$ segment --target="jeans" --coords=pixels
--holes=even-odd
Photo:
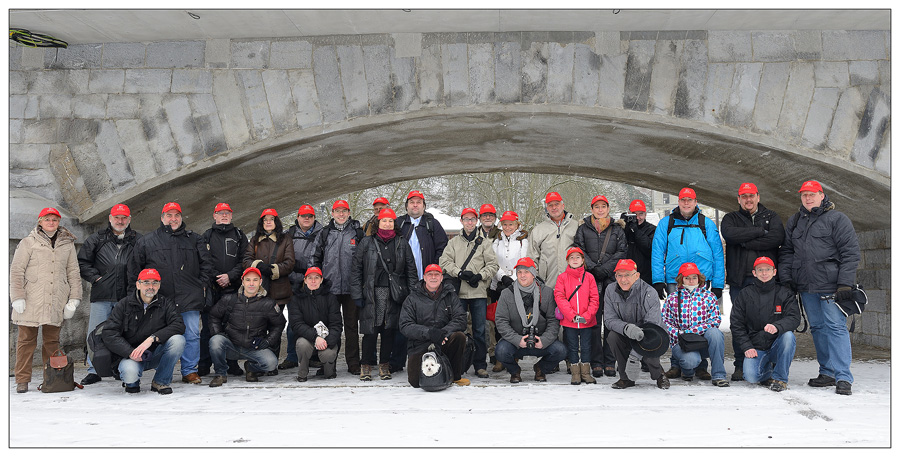
[[[119,363],[118,368],[121,380],[129,387],[134,387],[140,385],[140,379],[144,371],[152,369],[156,370],[153,380],[156,384],[167,386],[171,384],[175,365],[181,356],[185,348],[185,338],[181,335],[174,335],[165,342],[154,349],[150,359],[143,362],[137,362],[129,358],[122,359]]]
[[[99,302],[91,302],[88,326],[88,336],[96,327],[96,326],[107,319],[112,309],[116,302],[106,301]],[[96,374],[96,372],[89,357],[87,360],[89,374]]]
[[[296,346],[298,338],[293,332],[290,326],[288,324],[287,329],[287,335],[288,343],[287,345],[285,361],[289,361],[298,362],[298,356]]]
[[[718,328],[711,328],[703,335],[708,343],[708,347],[699,351],[687,352],[683,352],[678,344],[671,348],[673,357],[681,368],[683,376],[693,376],[695,370],[700,364],[702,359],[709,358],[712,366],[711,376],[713,380],[725,379],[726,374],[724,366],[724,336]]]
[[[567,347],[567,359],[571,364],[582,363],[589,363],[591,357],[592,331],[595,327],[577,329],[577,328],[566,327],[564,334],[565,343]],[[579,355],[579,342],[580,344],[580,358]]]
[[[198,371],[197,367],[199,362],[200,354],[200,311],[190,311],[181,313],[185,327],[184,337],[185,341],[183,354],[181,356],[181,370],[182,376],[186,376],[190,374]]]
[[[754,383],[766,380],[770,378],[787,383],[788,381],[790,365],[794,357],[796,346],[796,341],[793,332],[788,331],[780,335],[769,349],[765,351],[757,349],[757,357],[753,358],[744,357],[743,368],[743,376],[746,381]]]
[[[486,316],[487,298],[474,298],[470,299],[459,299],[465,310],[470,313],[472,325],[473,335],[475,342],[475,350],[473,362],[473,368],[476,370],[487,368],[487,350],[486,327]]]
[[[834,378],[838,381],[846,381],[852,384],[853,377],[850,371],[850,366],[852,355],[850,340],[845,317],[833,300],[822,300],[819,293],[801,292],[802,305],[806,312],[819,366],[819,373]]]
[[[535,349],[519,348],[505,340],[500,340],[495,347],[495,356],[497,360],[501,362],[510,374],[518,374],[521,370],[515,359],[522,359],[526,356],[532,356],[541,357],[538,363],[545,373],[554,367],[558,366],[559,362],[565,358],[567,352],[564,344],[557,340],[553,342],[550,346],[539,349]]]
[[[277,368],[278,358],[270,349],[261,349],[257,350],[235,346],[228,338],[220,334],[211,336],[209,346],[210,355],[213,361],[215,375],[226,376],[228,368],[227,359],[234,360],[247,359],[250,361],[248,368],[252,371],[258,373],[271,371]]]
[[[673,294],[677,289],[677,284],[673,283],[666,283],[666,290],[667,294]],[[695,368],[706,371],[708,370],[708,361],[706,357],[703,357],[699,365]],[[670,357],[670,368],[676,367],[680,367],[678,361],[673,353]],[[720,305],[720,311],[721,309],[721,303]],[[693,371],[690,372],[693,373]]]
[[[733,304],[739,295],[742,289],[747,287],[753,283],[754,276],[747,276],[740,286],[729,285],[729,294]],[[734,365],[735,369],[743,367],[743,362],[745,357],[736,339],[732,338],[732,347],[735,359]]]

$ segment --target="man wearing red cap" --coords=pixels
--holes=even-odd
[[[752,383],[758,382],[774,391],[779,392],[787,389],[789,369],[795,353],[796,343],[793,331],[800,323],[800,311],[795,294],[788,288],[777,283],[774,279],[777,272],[774,261],[768,257],[760,257],[755,260],[752,271],[754,278],[750,284],[742,289],[739,295],[733,300],[730,318],[731,332],[739,351],[745,356],[742,360],[742,377]]]
[[[782,283],[801,295],[802,305],[807,315],[819,365],[819,377],[808,380],[811,387],[836,386],[836,393],[850,396],[853,377],[849,369],[852,357],[850,340],[845,317],[834,302],[852,300],[852,286],[856,284],[856,272],[861,256],[857,235],[849,218],[835,209],[834,203],[825,195],[821,184],[816,181],[806,181],[799,190],[802,207],[787,221],[784,242],[779,253],[780,278]]]
[[[378,215],[382,209],[389,207],[389,202],[387,198],[383,197],[378,197],[373,202],[373,215],[366,222],[363,226],[365,236],[374,236],[378,229]]]
[[[784,229],[780,217],[773,211],[761,204],[757,187],[752,183],[744,183],[739,186],[738,197],[739,209],[724,216],[721,222],[721,233],[726,242],[725,256],[726,280],[730,287],[730,297],[733,302],[739,295],[742,289],[755,281],[753,267],[755,259],[765,256],[770,259],[777,259],[778,250],[784,238]],[[742,369],[744,361],[743,352],[736,341],[733,337],[732,344],[735,356],[734,369],[731,381],[739,381],[743,379]]]
[[[117,204],[111,208],[107,227],[89,236],[78,252],[78,260],[81,277],[91,285],[90,314],[87,330],[89,335],[99,323],[107,319],[115,303],[126,296],[128,288],[127,266],[135,244],[141,235],[130,228],[131,217],[129,207],[123,204]],[[86,385],[92,384],[102,380],[88,358],[88,374],[82,379],[81,384]]]
[[[536,225],[529,235],[529,242],[528,257],[532,258],[537,266],[537,273],[549,288],[555,287],[556,278],[566,269],[566,260],[565,256],[567,249],[573,245],[575,236],[578,226],[578,222],[573,215],[565,211],[565,205],[559,193],[550,191],[545,197],[546,213],[546,219]]]
[[[492,204],[483,204],[479,210],[479,219],[481,223],[478,227],[482,236],[492,242],[498,238],[500,230],[495,224],[496,220],[497,220],[496,211]]]
[[[625,258],[634,260],[641,276],[648,283],[652,280],[651,259],[653,237],[657,226],[646,220],[647,212],[645,203],[639,199],[634,199],[629,206],[629,213],[622,213],[620,218],[625,224],[624,229],[626,240],[626,251]]]
[[[202,381],[197,372],[200,355],[200,312],[205,306],[209,283],[213,277],[213,262],[205,243],[201,236],[187,229],[182,217],[180,204],[169,201],[162,210],[160,227],[137,240],[128,267],[129,283],[135,284],[140,271],[147,268],[152,268],[158,271],[162,278],[160,293],[173,301],[182,315],[185,328],[185,346],[181,361],[182,382],[200,385]],[[134,293],[134,289],[130,289],[129,293]]]

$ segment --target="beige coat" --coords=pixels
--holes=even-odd
[[[546,286],[554,288],[557,277],[567,268],[566,251],[573,245],[579,222],[571,213],[566,213],[562,222],[559,226],[548,217],[532,229],[528,238],[529,242],[528,255],[536,263],[538,274],[545,282]]]
[[[12,310],[12,322],[18,325],[33,327],[47,324],[57,326],[62,325],[64,307],[69,299],[82,299],[82,286],[74,241],[76,237],[64,227],[59,227],[55,247],[51,247],[50,239],[36,226],[29,235],[20,241],[16,249],[10,269],[10,299],[14,301],[20,299],[27,300],[23,314]]]
[[[499,268],[496,256],[490,238],[484,238],[465,269],[476,274],[481,274],[482,278],[477,287],[473,288],[465,281],[461,281],[459,299],[487,298],[487,287]],[[466,240],[464,236],[460,234],[449,241],[440,258],[439,263],[443,270],[452,277],[456,277],[461,271],[460,267],[465,261],[475,244],[474,240],[470,242]]]

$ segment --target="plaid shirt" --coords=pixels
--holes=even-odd
[[[721,317],[716,296],[709,289],[699,286],[692,291],[679,287],[676,292],[668,295],[661,312],[663,320],[670,338],[670,343],[673,347],[678,341],[678,335],[682,333],[690,333],[702,335],[711,328],[721,326]],[[678,313],[678,298],[679,294],[682,299],[680,317]]]

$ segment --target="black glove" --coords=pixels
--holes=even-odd
[[[666,298],[666,290],[665,292],[666,287],[665,283],[653,283],[653,288],[657,291],[658,295],[661,300]]]
[[[607,273],[603,270],[601,265],[599,264],[593,267],[590,272],[594,277],[596,281],[600,282],[601,281],[605,281],[608,277]]]
[[[443,330],[439,328],[432,328],[428,330],[428,337],[429,341],[436,345],[440,345],[444,338],[443,334]]]
[[[852,289],[850,286],[843,285],[839,285],[837,290],[835,294],[835,301],[839,302],[850,301],[854,301]]]
[[[507,288],[513,285],[513,281],[512,277],[508,276],[503,276],[500,281],[502,288]]]
[[[252,342],[253,348],[257,350],[267,349],[269,346],[269,342],[267,339],[263,338],[255,338]]]
[[[362,299],[356,299],[354,300],[356,307],[357,307],[361,309],[364,308],[365,304],[364,300]]]
[[[721,299],[723,291],[723,289],[721,288],[712,288],[711,290],[717,298],[717,299]]]
[[[270,264],[263,263],[261,262],[255,267],[260,270],[261,274],[265,277],[271,277],[272,273],[271,266]]]
[[[470,286],[470,287],[474,288],[478,287],[480,282],[482,279],[482,275],[478,274],[476,274],[470,278],[467,282]]]
[[[458,278],[463,281],[467,282],[471,280],[474,275],[474,273],[465,269],[458,274]]]
[[[782,285],[789,288],[792,292],[797,293],[798,289],[797,285],[794,281],[790,280],[785,280],[787,281],[782,281]]]

